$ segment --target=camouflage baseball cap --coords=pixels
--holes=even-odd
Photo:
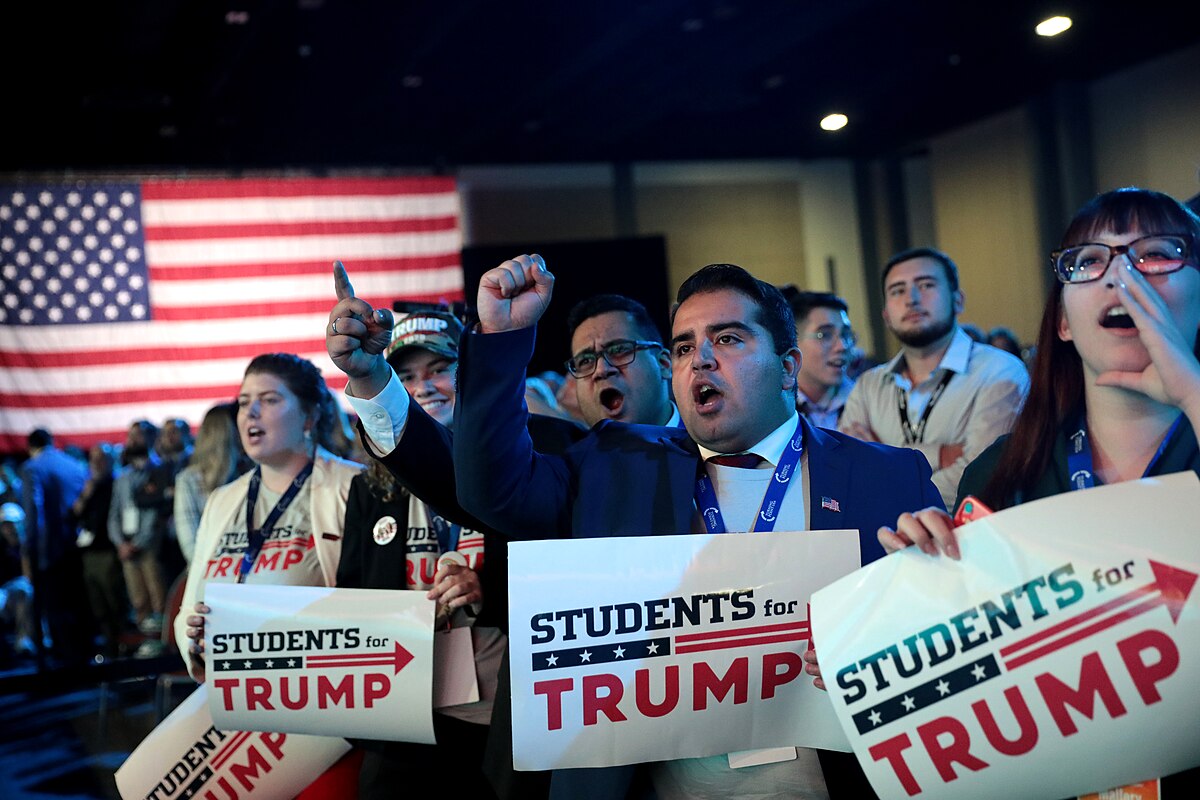
[[[390,360],[399,352],[411,347],[419,347],[448,358],[457,359],[459,338],[463,331],[463,324],[450,313],[439,311],[419,311],[404,316],[397,320],[392,332],[392,339],[385,352],[385,356]]]

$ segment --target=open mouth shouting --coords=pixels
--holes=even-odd
[[[723,394],[710,383],[697,383],[692,386],[692,398],[695,409],[702,415],[717,413],[723,405]]]
[[[255,425],[250,425],[245,430],[245,439],[247,446],[252,446],[260,444],[267,433],[261,426]]]
[[[1115,329],[1136,330],[1136,325],[1123,306],[1118,305],[1108,308],[1101,316],[1099,322],[1102,328]]]
[[[607,416],[614,419],[620,416],[625,406],[625,395],[621,390],[610,386],[601,390],[598,397],[601,406]]]

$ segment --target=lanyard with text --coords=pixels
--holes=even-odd
[[[798,419],[796,428],[788,447],[785,447],[773,477],[766,490],[751,532],[773,532],[783,499],[803,450],[803,425]],[[726,527],[713,486],[701,461],[697,476],[694,497],[707,531],[711,533],[727,533]]]
[[[313,469],[313,464],[311,460],[296,477],[268,515],[261,526],[256,529],[253,525],[254,512],[261,483],[261,467],[256,467],[251,477],[247,493],[246,519],[247,529],[247,545],[238,574],[238,583],[243,583],[262,549],[267,537],[279,519],[300,491]]]
[[[1067,457],[1069,481],[1073,490],[1089,489],[1096,485],[1092,452],[1089,445],[1085,418],[1081,416],[1069,430],[1075,430],[1068,438],[1068,448]],[[1146,468],[1142,477],[1148,477],[1162,456],[1184,417],[1181,413],[1172,424]]]
[[[898,384],[896,385],[897,403],[900,421],[906,446],[922,442],[928,420],[935,405],[944,392],[954,373],[949,370],[944,370],[944,374],[936,386],[915,428],[911,424],[908,417],[908,406],[906,393]]]

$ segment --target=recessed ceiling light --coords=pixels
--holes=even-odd
[[[1035,30],[1038,35],[1045,37],[1050,37],[1058,35],[1069,29],[1072,25],[1072,21],[1069,17],[1063,16],[1056,16],[1047,19],[1041,22],[1036,26]]]
[[[836,131],[845,127],[848,123],[848,117],[840,113],[832,113],[823,118],[820,122],[820,126],[823,130],[830,131]]]

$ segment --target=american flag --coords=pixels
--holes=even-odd
[[[374,305],[389,307],[394,300],[447,301],[462,299],[460,204],[453,178],[363,178],[357,179],[165,180],[49,186],[0,186],[0,451],[22,450],[29,431],[46,426],[60,443],[87,446],[98,441],[122,442],[131,422],[145,417],[156,424],[175,416],[197,423],[211,405],[234,398],[247,362],[256,354],[274,351],[293,352],[315,361],[335,390],[346,383],[324,352],[324,325],[335,301],[331,262],[344,260],[358,295]]]

